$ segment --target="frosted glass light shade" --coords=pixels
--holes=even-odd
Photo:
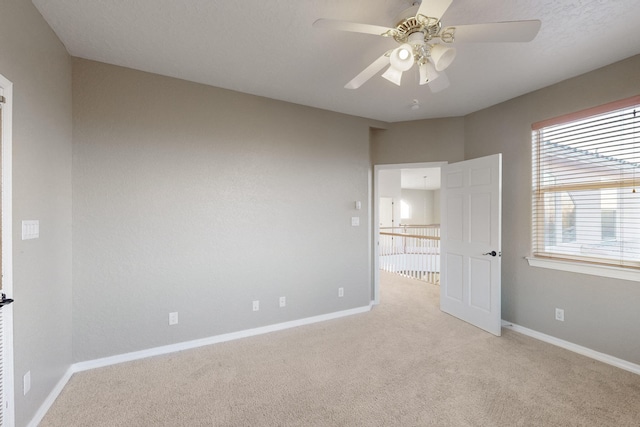
[[[382,75],[382,77],[383,77],[389,81],[399,86],[400,86],[401,83],[402,71],[395,69],[392,64]]]
[[[434,64],[437,71],[441,71],[447,68],[453,61],[456,55],[456,51],[454,48],[446,47],[440,44],[436,44],[431,47],[430,52],[430,56]]]
[[[413,65],[415,61],[414,59],[413,50],[412,46],[406,43],[400,46],[392,51],[390,58],[391,66],[397,70],[401,71],[406,71],[410,69]]]
[[[420,79],[419,84],[422,85],[429,83],[437,78],[439,75],[434,66],[431,62],[427,62],[424,64],[420,65],[419,69]]]

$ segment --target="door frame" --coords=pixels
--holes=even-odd
[[[432,162],[408,163],[374,165],[373,174],[373,188],[372,215],[373,219],[372,224],[372,269],[373,267],[372,276],[373,280],[372,289],[372,304],[377,305],[380,303],[380,289],[379,258],[379,171],[384,170],[430,168],[441,167],[449,163],[446,161],[436,161]]]
[[[2,218],[2,245],[1,249],[2,263],[2,282],[3,288],[2,292],[6,294],[8,298],[13,298],[12,214],[12,117],[13,83],[0,74],[0,87],[6,100],[0,111],[2,115],[2,134],[0,139],[2,154],[2,200],[1,204]],[[3,332],[2,336],[4,356],[2,361],[3,367],[3,393],[4,409],[3,417],[4,425],[9,426],[15,425],[14,384],[13,329],[13,303],[3,307]]]

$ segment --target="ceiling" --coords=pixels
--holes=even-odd
[[[441,188],[441,172],[439,167],[434,168],[411,168],[401,169],[401,188],[404,189],[427,190],[436,190]]]
[[[517,20],[541,19],[542,25],[539,35],[530,43],[494,43],[456,44],[457,58],[446,71],[451,86],[435,94],[426,86],[418,86],[415,68],[406,73],[400,88],[377,75],[355,91],[343,86],[384,52],[398,45],[394,40],[377,36],[312,28],[312,23],[319,18],[338,19],[393,27],[395,15],[412,4],[405,0],[249,0],[235,1],[213,0],[32,0],[35,5],[62,41],[71,55],[256,95],[387,122],[393,122],[440,117],[461,116],[640,53],[640,6],[637,0],[482,0],[455,0],[442,18],[443,26]],[[411,110],[415,98],[421,107]]]

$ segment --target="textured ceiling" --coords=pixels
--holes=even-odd
[[[640,53],[640,0],[482,0],[456,0],[442,18],[443,26],[515,20],[541,19],[542,25],[539,35],[531,43],[499,43],[456,44],[457,57],[446,73],[450,81],[449,88],[435,94],[426,86],[419,86],[416,77],[407,72],[400,88],[377,75],[357,90],[347,90],[342,87],[381,54],[397,45],[394,40],[376,36],[311,28],[317,18],[338,19],[393,27],[395,15],[412,4],[405,0],[249,0],[235,1],[213,0],[32,0],[65,45],[71,55],[285,101],[388,122],[463,115]],[[411,110],[414,98],[420,102],[420,109]]]

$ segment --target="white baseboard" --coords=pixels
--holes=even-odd
[[[370,305],[356,308],[267,326],[190,341],[119,355],[77,363],[71,366],[56,385],[39,409],[27,427],[36,427],[42,420],[71,377],[74,373],[96,368],[103,367],[126,362],[205,346],[297,327],[367,312],[372,309],[373,301]],[[640,365],[636,364],[548,335],[502,320],[502,327],[537,339],[628,371],[640,375]]]
[[[67,370],[63,376],[58,382],[54,388],[47,397],[44,402],[40,407],[32,419],[27,425],[27,427],[37,427],[53,404],[56,399],[62,391],[70,379],[74,372],[72,366]]]
[[[503,320],[502,327],[560,347],[602,362],[622,369],[636,374],[640,375],[640,365],[603,353],[542,333]]]
[[[83,362],[73,364],[59,381],[40,407],[27,427],[37,427],[74,373],[92,369],[116,364],[195,348],[273,332],[358,314],[367,312],[371,310],[372,304],[366,306],[282,323],[200,339],[169,345]]]
[[[191,349],[213,344],[259,335],[324,321],[366,312],[371,311],[371,305],[361,307],[307,318],[251,329],[184,342],[118,355],[77,363],[72,366],[74,372],[78,372],[135,360]]]

